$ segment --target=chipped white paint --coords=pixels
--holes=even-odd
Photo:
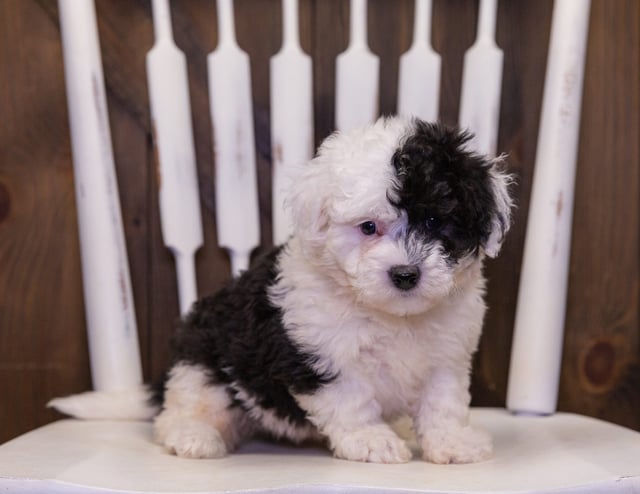
[[[94,3],[93,1],[58,0],[63,47],[65,75],[71,134],[85,306],[93,385],[96,390],[107,391],[137,387],[142,379],[136,322],[111,141]]]
[[[545,414],[554,412],[556,408],[563,339],[572,221],[573,202],[583,80],[590,7],[590,1],[556,0],[554,8],[532,191],[524,250],[510,367],[507,404],[512,411]]]
[[[238,45],[235,39],[233,0],[217,0],[218,34],[218,47],[207,56],[210,104],[214,140],[216,189],[216,214],[218,243],[229,251],[233,275],[237,275],[248,267],[251,251],[259,245],[260,238],[254,132],[249,57]]]
[[[398,102],[398,114],[408,116],[413,115],[427,121],[435,121],[438,117],[440,81],[441,75],[441,57],[433,49],[431,45],[431,26],[432,0],[415,0],[413,41],[410,49],[401,56],[399,67]]]
[[[186,60],[184,54],[178,49],[173,40],[168,0],[152,0],[155,37],[155,44],[147,56],[146,62],[151,114],[153,123],[154,141],[157,151],[160,218],[164,243],[174,256],[177,273],[180,313],[185,315],[197,297],[197,288],[194,257],[203,242],[202,222],[191,116]]]
[[[460,127],[469,129],[473,132],[474,136],[470,143],[470,148],[482,154],[496,156],[499,120],[503,61],[503,51],[499,49],[494,40],[496,24],[497,0],[481,0],[478,21],[477,37],[473,45],[465,52],[463,70],[459,122]]]
[[[378,115],[379,75],[379,58],[370,51],[367,44],[367,0],[350,0],[350,40],[348,48],[337,57],[336,66],[336,107],[335,111],[336,129],[343,131],[374,122]]]
[[[271,105],[272,186],[273,244],[283,243],[291,233],[291,222],[284,207],[284,197],[287,185],[286,172],[289,167],[307,162],[313,156],[313,122],[312,69],[311,59],[301,48],[299,42],[298,13],[298,0],[282,0],[284,26],[283,31],[283,43],[281,49],[270,61]]]

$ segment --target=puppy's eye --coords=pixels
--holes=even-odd
[[[428,215],[427,218],[425,222],[426,228],[430,231],[436,231],[440,229],[443,223],[442,219],[438,217],[433,215]]]
[[[367,221],[365,222],[364,222],[359,226],[362,233],[367,236],[375,234],[377,231],[377,227],[374,221]]]

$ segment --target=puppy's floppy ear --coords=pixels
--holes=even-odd
[[[494,202],[494,209],[491,215],[490,233],[483,245],[483,249],[488,256],[493,258],[498,255],[506,234],[511,226],[511,213],[513,206],[513,202],[509,190],[514,181],[512,176],[505,172],[503,168],[504,156],[500,156],[494,160],[489,171],[490,186]]]
[[[329,222],[328,209],[329,193],[327,189],[329,187],[326,167],[317,157],[309,162],[296,168],[291,178],[291,182],[285,203],[285,207],[289,209],[289,213],[295,235],[311,242],[323,242],[325,232]]]

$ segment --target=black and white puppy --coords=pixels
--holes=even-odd
[[[470,363],[479,339],[485,310],[482,258],[496,256],[510,224],[509,176],[500,169],[500,161],[479,156],[466,149],[469,134],[415,119],[385,118],[368,127],[333,135],[323,142],[316,157],[302,168],[292,182],[289,204],[294,228],[290,241],[259,259],[254,266],[215,295],[198,301],[179,329],[174,342],[174,362],[159,393],[146,389],[123,396],[95,393],[55,400],[51,405],[75,416],[153,418],[156,440],[178,456],[209,458],[224,456],[256,431],[298,442],[311,438],[325,438],[336,457],[362,461],[394,463],[410,461],[412,451],[388,424],[397,417],[410,415],[424,459],[437,463],[484,461],[492,452],[490,436],[468,426]]]

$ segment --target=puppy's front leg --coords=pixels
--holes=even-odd
[[[336,457],[356,461],[380,463],[405,463],[411,459],[412,453],[406,444],[382,419],[381,407],[375,399],[373,391],[367,384],[354,379],[350,380],[341,377],[314,394],[296,397],[300,406],[307,411],[309,420],[328,438],[332,451]]]
[[[468,423],[470,395],[468,390],[469,382],[468,374],[463,370],[440,368],[433,370],[424,390],[418,413],[415,419],[418,436],[425,460],[440,464],[455,463],[471,463],[485,460],[492,456],[492,442],[490,437],[485,431],[472,428]]]

